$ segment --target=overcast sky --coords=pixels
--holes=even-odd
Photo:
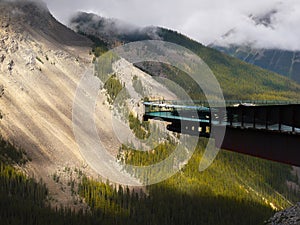
[[[82,1],[70,0],[45,0],[51,12],[57,19],[66,24],[71,15],[77,11],[81,11],[92,12],[105,17],[121,19],[136,25],[143,26],[155,25],[173,29],[185,34],[195,39],[204,44],[209,44],[216,41],[220,43],[227,44],[235,43],[237,44],[250,43],[256,47],[277,48],[295,50],[300,50],[300,0],[191,0],[87,0]],[[267,26],[258,22],[253,19],[269,13],[272,11],[276,12],[271,14],[271,25]],[[226,37],[220,38],[225,34],[232,30]],[[251,20],[250,15],[253,15]]]

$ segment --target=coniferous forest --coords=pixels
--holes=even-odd
[[[77,191],[83,200],[89,205],[89,209],[76,212],[69,209],[59,208],[50,208],[47,189],[44,183],[28,177],[9,164],[21,165],[30,160],[22,150],[18,150],[5,141],[1,141],[0,193],[1,197],[0,210],[1,224],[142,224],[214,224],[261,224],[275,212],[270,205],[271,204],[279,208],[286,207],[290,204],[288,200],[295,201],[299,195],[290,191],[285,184],[286,179],[291,180],[297,179],[290,172],[289,166],[228,152],[222,151],[209,169],[200,173],[198,167],[205,141],[201,139],[195,153],[187,166],[182,169],[179,173],[165,181],[142,189],[137,188],[133,189],[91,179],[83,176]],[[162,143],[156,151],[158,155],[148,152],[141,153],[124,147],[120,151],[131,151],[130,158],[125,158],[127,163],[144,165],[165,157],[172,151],[172,147]]]

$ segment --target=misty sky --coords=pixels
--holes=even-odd
[[[50,10],[57,19],[66,24],[71,15],[77,11],[82,11],[93,12],[102,16],[121,19],[136,25],[143,26],[155,25],[173,29],[185,34],[195,39],[204,44],[209,44],[216,41],[222,44],[237,44],[250,43],[256,47],[290,49],[288,50],[300,50],[300,1],[298,0],[204,0],[116,0],[86,0],[82,1],[66,0],[45,0]],[[270,24],[263,22],[259,18],[263,19],[265,14],[270,16]],[[230,30],[232,31],[225,37],[220,38]]]

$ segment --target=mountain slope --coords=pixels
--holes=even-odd
[[[246,62],[277,73],[285,76],[300,83],[300,52],[296,51],[291,51],[275,49],[254,49],[250,47],[242,46],[231,46],[229,47],[211,46],[224,53],[242,60]]]
[[[22,169],[28,174],[43,179],[49,189],[53,204],[80,208],[84,206],[73,203],[77,201],[70,188],[70,182],[78,180],[74,174],[80,171],[88,176],[98,177],[97,173],[88,166],[80,151],[73,132],[72,110],[77,89],[83,75],[93,73],[92,55],[90,53],[93,42],[83,36],[78,34],[56,21],[49,12],[45,5],[34,1],[26,1],[6,2],[0,1],[0,8],[0,60],[0,110],[2,118],[0,122],[0,134],[6,140],[23,149],[32,160]],[[106,91],[102,90],[98,95],[96,111],[96,125],[104,146],[113,154],[117,154],[120,144],[112,128],[112,115],[111,106],[107,102]],[[168,91],[161,85],[159,92],[157,83],[148,75],[127,63],[128,74],[145,77],[152,92],[158,94],[163,97]],[[84,134],[87,140],[90,136],[89,129]],[[82,117],[83,121],[87,117]]]
[[[58,199],[55,204],[74,204],[69,194],[63,192],[58,184],[52,179],[52,175],[63,168],[69,166],[80,168],[83,164],[83,160],[78,150],[72,131],[72,103],[78,82],[92,59],[88,54],[92,42],[67,28],[55,20],[43,4],[29,1],[18,1],[14,2],[0,1],[0,41],[0,59],[0,83],[3,87],[4,93],[0,100],[0,107],[3,117],[0,123],[0,134],[7,140],[26,151],[32,160],[24,169],[27,174],[43,179],[47,184],[54,199]]]

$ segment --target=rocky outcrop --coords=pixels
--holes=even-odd
[[[285,210],[278,212],[270,219],[266,222],[266,225],[300,225],[300,202],[294,206]]]

